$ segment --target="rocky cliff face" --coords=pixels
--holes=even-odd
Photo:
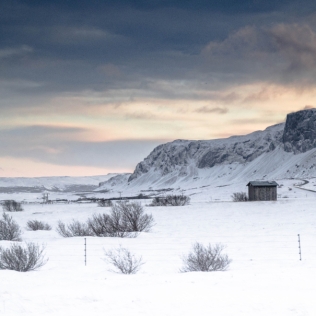
[[[305,152],[316,147],[316,109],[310,109],[308,110],[304,110],[289,114],[287,116],[286,122],[283,135],[284,150],[288,152],[292,152],[297,153]]]
[[[166,175],[177,170],[180,177],[184,177],[188,175],[193,166],[200,169],[207,168],[211,168],[216,165],[234,163],[234,162],[243,163],[249,162],[260,156],[263,153],[272,151],[277,147],[282,145],[282,139],[284,124],[279,124],[268,128],[264,131],[258,131],[245,136],[234,136],[226,139],[222,139],[207,141],[197,141],[177,140],[173,142],[161,145],[155,148],[151,154],[136,166],[134,173],[129,178],[129,182],[150,171],[158,173],[162,176]]]
[[[263,131],[259,131],[243,136],[234,136],[226,139],[222,139],[206,141],[197,141],[179,140],[161,145],[155,148],[152,153],[136,166],[134,173],[129,177],[128,181],[130,182],[148,173],[154,173],[162,177],[167,175],[176,173],[178,177],[184,177],[194,174],[191,170],[208,169],[215,166],[224,165],[235,163],[243,164],[251,162],[265,153],[273,152],[276,149],[297,154],[304,152],[316,147],[316,109],[310,109],[288,114],[286,122],[270,127]]]

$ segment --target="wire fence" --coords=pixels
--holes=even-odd
[[[55,240],[56,241],[47,240],[46,249],[46,254],[50,262],[60,263],[65,262],[81,265],[94,265],[104,258],[104,252],[108,250],[117,248],[121,245],[126,248],[139,255],[146,256],[146,261],[155,262],[161,264],[164,262],[179,261],[180,256],[189,252],[194,242],[200,242],[205,245],[209,243],[213,245],[218,243],[226,245],[225,251],[234,262],[266,262],[303,261],[307,262],[316,261],[316,234],[299,234],[287,235],[280,235],[209,235],[201,236],[197,239],[193,236],[171,237],[154,235],[147,238],[128,238],[74,237]],[[43,239],[37,239],[43,243]]]

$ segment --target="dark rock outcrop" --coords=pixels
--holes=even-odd
[[[297,153],[305,152],[316,147],[316,109],[307,109],[309,110],[304,110],[293,113],[288,114],[287,117],[283,135],[284,150],[288,152],[292,152]]]

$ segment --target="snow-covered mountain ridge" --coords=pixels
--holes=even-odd
[[[312,177],[316,177],[316,109],[309,109],[288,114],[285,123],[278,124],[267,128],[263,131],[257,131],[247,135],[230,137],[225,139],[191,141],[187,140],[178,140],[158,146],[141,162],[137,166],[126,182],[122,181],[117,185],[121,190],[132,188],[143,188],[190,187],[194,185],[223,184],[240,181],[250,181],[248,180]],[[101,187],[109,187],[109,183],[105,182]]]
[[[179,176],[187,176],[191,165],[199,169],[210,168],[220,164],[241,163],[246,163],[252,161],[264,153],[272,151],[277,147],[282,145],[282,137],[284,128],[284,124],[279,124],[268,128],[264,131],[259,131],[243,136],[235,136],[225,139],[192,141],[184,140],[176,140],[170,143],[164,144],[156,147],[150,155],[137,165],[135,171],[129,178],[129,182],[137,178],[150,171],[158,172],[164,176],[176,170],[179,172]]]
[[[58,176],[54,177],[36,177],[32,178],[24,177],[18,177],[12,178],[4,177],[0,177],[0,192],[10,193],[11,192],[41,192],[45,191],[58,192],[70,192],[91,191],[97,188],[100,182],[103,182],[117,175],[118,174],[110,174],[106,175],[81,177]]]

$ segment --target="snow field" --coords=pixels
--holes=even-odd
[[[191,205],[180,207],[145,207],[146,213],[152,213],[156,223],[151,233],[142,233],[136,238],[107,238],[87,237],[87,266],[84,265],[84,237],[63,238],[55,230],[58,220],[68,223],[73,219],[84,221],[95,213],[109,212],[111,208],[101,208],[93,204],[81,205],[73,204],[51,205],[25,204],[25,212],[10,213],[23,229],[23,240],[46,244],[46,255],[49,259],[48,263],[38,271],[23,273],[12,271],[0,271],[0,315],[148,315],[176,315],[262,316],[315,315],[316,307],[314,296],[316,289],[314,274],[316,262],[316,229],[315,192],[306,193],[298,189],[296,195],[276,202],[256,202],[242,203],[211,201],[208,193],[193,195]],[[205,244],[219,242],[226,245],[225,253],[233,260],[228,271],[208,273],[203,272],[179,273],[182,264],[181,255],[188,253],[196,240]],[[120,244],[137,255],[141,255],[145,263],[137,275],[122,275],[108,271],[111,267],[103,261],[103,249],[117,248]],[[52,231],[25,231],[25,224],[30,219],[40,220],[54,226]],[[299,261],[297,234],[301,236],[303,261]],[[218,188],[224,197],[236,191],[229,187]],[[8,241],[0,241],[0,245],[9,245]],[[149,201],[143,201],[144,206]],[[217,196],[213,189],[212,194]]]

